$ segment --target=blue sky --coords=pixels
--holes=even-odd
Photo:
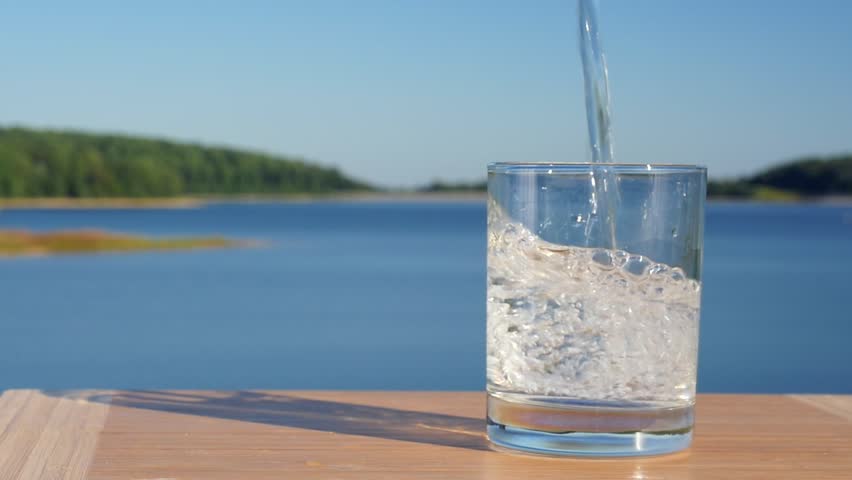
[[[486,163],[493,161],[588,161],[575,1],[430,0],[170,1],[124,2],[105,1],[33,2],[0,2],[0,123],[134,133],[304,156],[382,185],[409,186],[437,178],[471,180],[483,177]],[[601,0],[599,14],[613,97],[616,160],[626,162],[702,163],[717,177],[747,173],[769,164],[801,155],[852,152],[852,1],[765,1]]]

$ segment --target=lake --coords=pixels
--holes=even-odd
[[[0,212],[0,228],[56,229],[89,227],[154,235],[221,235],[266,241],[264,247],[227,250],[7,259],[0,261],[0,388],[177,388],[232,389],[260,388],[337,389],[483,389],[485,372],[485,205],[480,202],[439,203],[320,202],[314,203],[218,204],[190,210],[17,210]],[[699,379],[700,392],[852,392],[852,206],[711,204],[707,208]]]

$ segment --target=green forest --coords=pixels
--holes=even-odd
[[[777,201],[778,200],[792,200],[834,195],[843,196],[852,195],[852,154],[822,158],[806,158],[792,161],[768,168],[754,175],[738,179],[720,180],[711,180],[708,184],[708,196],[715,197]],[[420,190],[426,192],[460,192],[485,191],[487,187],[486,182],[474,183],[450,183],[436,180]]]
[[[712,181],[708,183],[708,195],[713,197],[752,198],[770,200],[778,200],[837,195],[852,195],[852,154],[822,158],[804,158],[768,168],[754,175],[739,179]]]
[[[482,192],[486,191],[487,187],[487,182],[472,182],[468,183],[462,182],[457,183],[447,182],[436,180],[425,186],[417,190],[421,192],[428,193],[459,193]]]
[[[0,127],[0,198],[133,198],[252,194],[319,194],[375,190],[370,185],[347,177],[337,169],[317,165],[298,159],[243,150],[129,136]],[[712,181],[708,183],[708,196],[715,197],[772,200],[789,200],[830,195],[852,195],[852,154],[822,158],[805,158],[778,165],[744,178]],[[485,190],[485,183],[451,183],[436,181],[418,190],[422,192],[476,192]]]
[[[198,195],[328,193],[371,189],[367,184],[349,178],[336,169],[317,166],[302,160],[229,148],[208,147],[192,144],[119,135],[92,134],[68,131],[48,131],[19,128],[0,128],[0,197],[61,197],[76,198],[119,197],[165,197]]]

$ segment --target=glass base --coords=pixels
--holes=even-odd
[[[641,432],[614,434],[586,433],[582,432],[555,434],[493,424],[489,424],[487,430],[489,438],[496,446],[536,454],[570,456],[616,457],[625,456],[656,455],[676,452],[688,448],[692,439],[692,432],[681,434],[649,434]]]
[[[566,399],[523,396],[525,403],[505,400],[504,395],[490,393],[488,397],[488,437],[497,446],[536,454],[599,457],[652,455],[676,452],[687,448],[692,441],[693,405],[673,407],[622,405],[617,406]]]

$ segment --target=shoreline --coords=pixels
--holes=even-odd
[[[36,197],[34,198],[0,198],[0,210],[33,209],[159,209],[163,208],[178,209],[190,209],[202,207],[206,202],[200,198],[186,197],[164,198],[75,198],[53,197]]]
[[[485,201],[487,195],[483,192],[442,192],[438,193],[416,192],[343,192],[327,194],[257,195],[211,196],[199,196],[135,198],[68,198],[64,197],[14,198],[0,198],[0,210],[19,210],[52,209],[62,210],[85,209],[196,209],[215,204],[309,203],[332,202],[474,202]]]
[[[824,197],[800,198],[793,200],[773,200],[725,197],[708,197],[706,202],[710,204],[749,205],[805,205],[828,206],[852,206],[852,196],[826,196]]]
[[[488,198],[485,192],[346,192],[326,194],[259,195],[211,196],[191,196],[158,198],[154,197],[138,198],[117,197],[113,198],[0,198],[0,210],[68,210],[91,209],[95,210],[126,209],[140,210],[149,209],[197,209],[216,204],[254,204],[347,202],[358,203],[382,202],[395,203],[430,203],[483,202]],[[771,201],[752,199],[724,197],[707,198],[707,203],[714,204],[814,205],[831,206],[852,206],[852,196],[830,196],[781,201]]]

